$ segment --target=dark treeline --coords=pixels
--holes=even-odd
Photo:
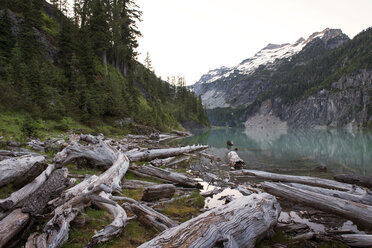
[[[2,0],[0,8],[0,107],[4,110],[28,112],[35,118],[59,120],[67,116],[87,124],[94,125],[98,122],[109,122],[125,117],[130,117],[137,123],[154,126],[160,129],[177,127],[179,122],[191,120],[208,125],[208,120],[199,98],[184,87],[173,86],[162,80],[136,60],[137,38],[141,35],[136,26],[141,17],[141,12],[133,0],[74,0],[73,16],[67,17],[62,13],[65,1],[52,1],[53,5],[48,4],[43,0]]]

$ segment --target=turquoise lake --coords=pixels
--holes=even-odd
[[[226,156],[229,151],[237,148],[237,152],[241,158],[245,161],[248,169],[256,169],[289,174],[308,175],[315,175],[323,177],[331,177],[335,174],[342,173],[365,175],[372,176],[372,131],[357,131],[353,132],[342,130],[249,130],[234,128],[221,128],[210,130],[201,134],[171,142],[182,145],[190,144],[204,144],[210,146],[208,152],[222,159],[222,163],[226,163]],[[325,166],[328,172],[320,172],[315,169],[320,166]],[[235,145],[229,148],[226,144],[227,140],[231,140]]]

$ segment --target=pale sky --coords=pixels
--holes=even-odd
[[[138,50],[141,54],[138,58],[142,63],[148,50],[156,74],[164,79],[168,76],[177,75],[185,76],[187,84],[193,84],[205,73],[212,69],[218,68],[222,66],[233,66],[252,56],[269,43],[292,43],[301,37],[306,38],[314,32],[322,31],[326,28],[339,28],[351,38],[363,30],[372,26],[372,0],[255,0],[135,0],[143,12],[142,21],[138,26],[143,35],[139,41],[140,45]]]

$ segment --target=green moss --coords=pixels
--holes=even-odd
[[[8,185],[1,187],[0,188],[0,199],[4,199],[10,196],[12,192],[13,193],[15,191],[12,186],[13,185],[8,184]]]
[[[194,193],[187,197],[181,197],[170,203],[166,204],[165,204],[161,207],[163,207],[161,211],[162,213],[167,215],[171,218],[180,221],[184,222],[200,214],[200,209],[204,207],[204,199],[200,194],[199,192],[194,192]]]
[[[107,211],[97,209],[89,206],[86,210],[86,214],[88,217],[88,221],[84,227],[76,227],[72,224],[69,234],[69,238],[67,242],[62,245],[63,248],[77,247],[81,248],[88,244],[90,240],[95,233],[95,232],[100,230],[106,226],[112,221],[112,217],[110,215]]]
[[[102,173],[102,171],[98,169],[95,168],[83,167],[77,165],[72,163],[70,163],[65,166],[68,168],[70,174],[81,175],[86,175],[84,174],[93,175],[98,175]]]
[[[136,188],[135,190],[129,189],[123,189],[122,192],[124,196],[134,199],[138,201],[140,201],[143,195],[143,191],[139,189],[137,190]]]
[[[125,228],[125,229],[118,237],[111,241],[103,244],[101,244],[97,247],[114,248],[119,248],[123,247],[130,248],[134,248],[150,240],[155,237],[158,233],[157,231],[151,228],[145,227],[135,220],[130,220]]]
[[[137,180],[149,182],[157,183],[161,184],[162,182],[163,181],[150,177],[144,177],[138,176],[130,172],[127,172],[125,175],[125,179],[130,180]]]

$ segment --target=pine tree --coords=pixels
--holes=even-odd
[[[12,23],[8,15],[7,9],[4,9],[3,13],[0,17],[0,60],[2,56],[5,60],[9,59],[11,55],[11,51],[15,44],[14,35],[13,37],[12,30]]]
[[[152,64],[150,57],[149,52],[147,52],[146,57],[144,63],[145,61],[145,66],[148,70],[153,71]]]

